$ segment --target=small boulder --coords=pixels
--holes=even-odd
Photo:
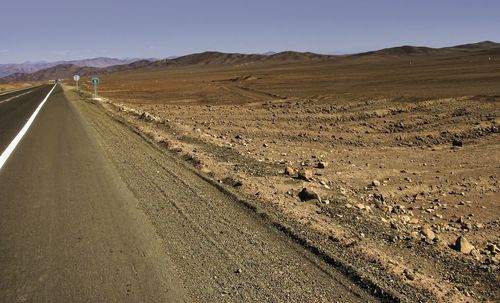
[[[289,166],[287,166],[284,171],[285,176],[286,175],[290,175],[290,176],[295,174],[295,169],[294,171],[293,167]]]
[[[455,247],[454,247],[456,250],[461,252],[465,254],[470,254],[474,247],[464,236],[459,236],[461,237],[458,237],[455,243]]]
[[[412,219],[408,222],[411,224],[418,224],[419,222],[420,221],[416,218],[410,218]]]
[[[415,279],[415,275],[413,271],[408,269],[405,269],[404,272],[405,277],[409,280],[412,281],[416,280]]]
[[[408,223],[411,219],[411,217],[407,215],[402,215],[404,216],[400,216],[402,217],[400,218],[403,223]]]
[[[367,207],[363,204],[361,203],[359,203],[355,205],[356,207],[357,208],[363,210]]]
[[[426,239],[427,240],[431,241],[435,239],[435,234],[429,226],[425,225],[421,228],[421,233]]]
[[[321,161],[317,163],[317,168],[323,169],[327,167],[328,166],[328,162],[322,161]]]
[[[313,172],[311,170],[305,169],[301,169],[298,173],[298,178],[302,180],[309,181],[311,180],[313,176]]]
[[[307,188],[303,188],[299,193],[298,195],[301,201],[304,202],[315,199],[321,202],[321,200],[318,194],[315,192]]]
[[[452,146],[457,147],[461,147],[463,146],[463,142],[461,140],[457,139],[453,139],[452,142]]]
[[[375,187],[379,187],[381,184],[381,182],[377,180],[373,180],[371,185]]]

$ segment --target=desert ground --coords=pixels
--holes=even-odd
[[[0,93],[9,91],[14,90],[26,88],[33,86],[41,85],[44,82],[11,82],[9,83],[0,83]]]
[[[494,302],[499,296],[498,255],[500,243],[499,179],[500,175],[500,54],[409,53],[404,48],[393,52],[297,62],[253,63],[222,66],[209,64],[173,67],[153,67],[101,76],[100,101],[93,101],[114,117],[127,124],[193,165],[199,172],[247,200],[253,201],[256,209],[302,230],[308,244],[337,261],[332,266],[361,268],[367,279],[383,284],[393,279],[401,282],[401,288],[408,287],[427,294],[442,302]],[[81,82],[82,97],[90,97],[92,89],[88,79]]]

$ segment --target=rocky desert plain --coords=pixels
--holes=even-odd
[[[156,144],[191,163],[201,174],[248,203],[253,210],[267,217],[298,241],[359,282],[398,292],[415,291],[436,302],[497,302],[499,297],[500,191],[500,46],[492,42],[444,49],[402,47],[351,56],[314,56],[310,54],[282,53],[273,60],[260,61],[250,56],[209,53],[193,55],[182,64],[155,64],[139,69],[101,75],[100,101],[91,100],[92,89],[88,76],[82,80],[80,96],[100,107],[116,119],[127,124]]]

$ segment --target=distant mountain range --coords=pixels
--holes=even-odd
[[[374,54],[379,55],[390,55],[394,56],[411,55],[441,54],[457,54],[464,53],[481,51],[485,52],[492,51],[495,53],[500,47],[500,43],[489,41],[483,41],[483,42],[459,45],[450,47],[437,48],[433,48],[420,46],[404,46],[389,48],[363,53],[357,54],[357,56],[370,55]]]
[[[82,67],[92,67],[103,68],[115,65],[119,65],[128,64],[142,59],[135,58],[121,59],[102,57],[87,59],[79,60],[64,61],[48,62],[29,62],[17,64],[0,64],[0,78],[13,74],[18,73],[32,73],[59,65],[74,65]]]
[[[0,82],[40,81],[61,78],[69,78],[76,74],[83,76],[88,76],[96,74],[107,74],[120,71],[148,68],[178,67],[194,65],[205,66],[239,65],[246,64],[269,63],[278,64],[336,60],[340,58],[350,58],[369,57],[378,60],[378,58],[411,57],[431,55],[455,55],[460,56],[469,54],[500,57],[500,43],[485,41],[483,42],[440,48],[436,48],[413,46],[402,46],[351,55],[325,55],[306,52],[298,52],[288,51],[277,53],[271,52],[263,54],[247,54],[212,52],[206,52],[177,57],[171,57],[160,60],[153,59],[149,60],[101,58],[82,60],[47,63],[24,64],[24,71],[16,72],[0,78]],[[0,72],[2,67],[7,65],[0,65]]]

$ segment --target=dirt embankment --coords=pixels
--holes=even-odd
[[[303,228],[314,245],[331,254],[338,260],[345,260],[345,255],[358,256],[357,260],[347,258],[354,267],[367,269],[368,276],[376,279],[386,275],[399,280],[407,286],[431,294],[443,302],[493,301],[498,295],[497,258],[499,243],[498,199],[499,157],[499,99],[495,97],[471,97],[428,99],[347,99],[330,96],[285,99],[248,90],[244,91],[257,100],[241,105],[178,105],[121,103],[116,100],[104,104],[106,109],[189,161],[204,174],[221,183],[234,188],[239,194],[256,200],[264,208]],[[233,94],[242,94],[242,88],[229,89]]]
[[[259,206],[297,227],[309,243],[329,254],[338,264],[351,264],[375,280],[397,280],[407,287],[431,294],[445,302],[493,301],[498,295],[498,252],[500,233],[498,214],[500,161],[499,156],[500,92],[497,84],[499,62],[481,54],[407,57],[365,56],[339,59],[328,63],[260,64],[241,66],[162,68],[115,74],[103,79],[102,93],[110,103],[103,103],[108,110],[193,164],[200,172],[249,199],[254,199]]]
[[[32,87],[33,86],[37,86],[43,84],[43,82],[17,82],[15,83],[0,83],[0,93],[9,91]]]

